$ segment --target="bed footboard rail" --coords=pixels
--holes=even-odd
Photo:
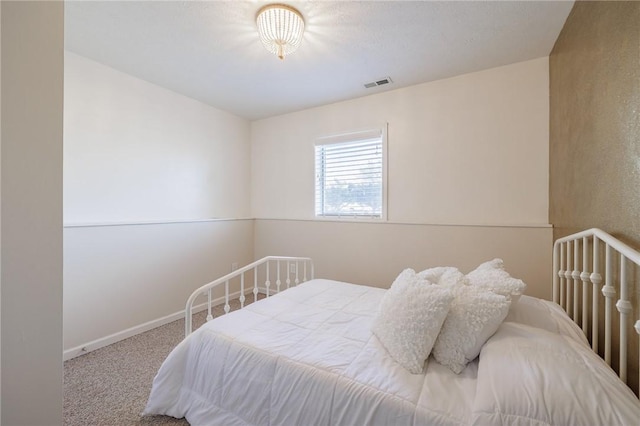
[[[612,366],[612,345],[614,314],[614,305],[618,313],[618,351],[617,374],[627,384],[629,335],[628,328],[632,328],[640,336],[640,314],[638,304],[640,265],[640,252],[600,229],[594,228],[555,240],[553,252],[553,298],[582,329],[591,342],[592,349],[597,353],[603,353],[603,357],[607,364]],[[636,387],[640,381],[640,362],[631,368],[637,370],[639,375]],[[600,341],[600,332],[604,330],[604,343]],[[599,316],[604,310],[604,322]],[[637,351],[640,359],[640,343]],[[638,320],[632,324],[634,318]]]
[[[193,323],[194,303],[199,296],[206,296],[207,322],[213,319],[212,310],[214,291],[223,287],[224,291],[224,314],[228,313],[230,309],[230,286],[233,280],[239,278],[240,284],[239,297],[240,307],[243,309],[247,294],[253,293],[254,301],[256,301],[259,293],[265,293],[267,298],[272,294],[314,278],[314,265],[311,258],[304,257],[267,256],[200,287],[191,294],[186,303],[185,314],[185,337],[192,333]],[[248,286],[245,279],[246,275],[250,281]],[[271,288],[273,283],[275,289]]]

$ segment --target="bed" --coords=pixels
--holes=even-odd
[[[629,330],[640,334],[640,321],[628,328],[633,308],[633,281],[640,254],[604,232],[594,229],[557,240],[554,246],[553,302],[521,295],[514,304],[512,300],[494,329],[478,349],[480,355],[468,360],[458,374],[436,360],[432,352],[418,373],[412,372],[390,354],[389,346],[377,329],[383,309],[402,274],[389,290],[315,278],[311,259],[304,258],[267,257],[198,289],[187,302],[184,340],[168,356],[154,380],[144,415],[166,415],[185,419],[195,425],[357,425],[482,425],[486,424],[559,425],[637,425],[640,421],[640,401],[627,385],[628,361]],[[191,319],[197,297],[207,296],[208,322],[193,333]],[[267,293],[267,297],[230,313],[231,289],[239,286],[240,305],[245,305],[245,295]],[[213,319],[211,305],[223,300],[226,314]],[[413,311],[400,309],[384,321],[394,322],[394,317],[412,318]],[[610,367],[612,353],[618,353],[618,373]],[[612,342],[619,340],[621,351],[612,351]],[[441,336],[451,309],[438,328]],[[599,338],[601,321],[604,325],[604,340]],[[595,352],[603,345],[604,359]],[[219,300],[215,289],[225,289]],[[612,329],[615,315],[618,332]]]

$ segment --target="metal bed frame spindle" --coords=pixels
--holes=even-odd
[[[598,354],[599,342],[599,292],[605,297],[604,308],[604,360],[611,367],[612,323],[613,307],[618,287],[620,292],[620,298],[616,301],[615,306],[619,314],[619,337],[620,343],[618,376],[627,384],[627,367],[628,317],[633,311],[629,295],[628,267],[640,268],[640,253],[602,230],[594,228],[556,240],[554,244],[553,257],[553,300],[560,305],[575,322],[582,327],[583,332],[588,336],[591,330],[591,347]],[[619,258],[619,272],[615,278],[613,262],[615,257]],[[604,245],[604,272],[601,267],[601,245]],[[640,318],[634,325],[636,333],[640,336]],[[589,288],[591,284],[591,308],[589,310]],[[580,286],[582,288],[581,305],[580,304]],[[589,324],[589,312],[591,312],[591,324]],[[604,285],[601,289],[604,273]],[[582,247],[582,256],[579,254]],[[640,371],[638,380],[640,384]],[[640,343],[638,349],[640,355]]]
[[[213,320],[212,307],[218,302],[212,298],[215,288],[224,286],[224,313],[230,313],[230,293],[229,289],[231,280],[240,277],[240,286],[239,297],[240,307],[243,308],[247,293],[253,293],[255,303],[259,291],[265,293],[268,298],[271,292],[272,276],[275,272],[276,293],[281,290],[282,282],[282,275],[284,275],[287,289],[306,281],[314,278],[314,267],[312,259],[307,257],[268,256],[234,271],[216,280],[202,286],[193,292],[187,301],[185,311],[185,337],[191,334],[193,325],[192,318],[194,311],[194,304],[197,298],[202,295],[206,296],[207,321]],[[245,289],[245,275],[253,269],[253,289]],[[264,285],[264,289],[259,288],[259,271],[261,265],[264,273],[264,280],[260,281]],[[281,273],[282,266],[286,266],[285,273]],[[294,277],[293,283],[290,279]]]

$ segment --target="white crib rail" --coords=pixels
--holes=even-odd
[[[240,293],[239,300],[242,309],[244,307],[245,297],[245,292],[253,292],[255,302],[259,291],[259,266],[263,266],[264,280],[260,282],[264,285],[266,296],[270,296],[272,274],[275,274],[276,292],[281,291],[282,281],[280,276],[284,275],[286,288],[291,288],[291,277],[294,277],[293,286],[314,278],[314,267],[312,259],[307,257],[267,256],[200,287],[191,294],[186,303],[185,314],[185,337],[192,333],[192,320],[194,305],[197,298],[202,295],[207,297],[207,321],[213,320],[212,309],[213,300],[212,295],[215,288],[224,286],[224,310],[225,314],[230,311],[229,296],[230,298],[229,287],[231,280],[240,277]],[[253,269],[253,289],[247,291],[245,287],[245,275]],[[280,274],[283,266],[286,268],[284,274]]]
[[[629,293],[628,262],[633,263],[635,273],[640,265],[640,253],[602,230],[594,228],[555,240],[553,254],[553,300],[560,305],[588,336],[590,329],[592,349],[597,353],[599,346],[599,291],[605,297],[604,306],[604,360],[611,366],[612,320],[614,301],[619,288],[619,298],[615,303],[619,316],[619,362],[618,375],[627,384],[628,318],[633,311]],[[600,261],[602,253],[600,249],[603,243],[605,247],[604,258],[604,272],[602,271]],[[579,315],[580,286],[582,286],[582,316]],[[614,274],[614,262],[616,258],[620,259],[618,273]],[[634,324],[635,332],[640,336],[640,318]],[[591,307],[589,303],[589,285],[592,285],[591,300]],[[605,285],[601,287],[603,272]],[[580,246],[582,246],[582,261],[580,257]],[[589,312],[592,316],[589,324]],[[640,384],[640,372],[638,381]]]

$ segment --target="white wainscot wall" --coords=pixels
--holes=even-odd
[[[253,261],[253,220],[219,220],[185,223],[134,225],[66,227],[64,231],[64,339],[65,359],[90,351],[178,318],[175,314],[181,312],[188,297],[196,288],[230,272],[232,263],[236,262],[241,266]]]

